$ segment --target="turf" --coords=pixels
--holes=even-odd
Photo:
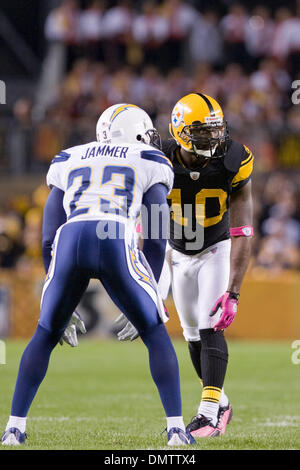
[[[27,430],[28,436],[27,444],[21,449],[60,450],[93,450],[166,449],[166,433],[161,434],[166,424],[159,398],[149,373],[146,350],[140,340],[130,343],[119,343],[113,340],[81,340],[79,348],[57,347],[53,353],[48,373],[40,388],[29,414]],[[234,417],[227,429],[226,435],[217,438],[200,440],[193,449],[221,450],[300,449],[300,402],[299,398],[300,366],[292,363],[291,358],[292,352],[291,343],[251,343],[230,341],[229,346],[230,359],[225,386],[234,410]],[[0,428],[4,430],[7,420],[19,362],[25,343],[16,341],[7,341],[6,365],[0,365],[0,384],[1,390],[0,413]],[[201,388],[190,363],[186,344],[178,339],[174,342],[180,365],[181,375],[184,419],[186,424],[196,412],[201,393]]]

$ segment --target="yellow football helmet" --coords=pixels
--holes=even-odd
[[[180,146],[189,152],[193,152],[195,155],[210,158],[215,156],[222,157],[226,149],[228,138],[228,132],[222,109],[216,100],[209,96],[199,93],[193,93],[185,96],[178,101],[172,110],[171,121],[169,128],[171,134]]]

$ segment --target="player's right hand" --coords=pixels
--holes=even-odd
[[[128,340],[132,341],[139,337],[139,334],[137,330],[132,324],[131,322],[127,321],[125,325],[117,334],[118,340],[121,341],[128,341]],[[123,324],[126,319],[125,315],[121,314],[114,322],[116,325],[119,324]]]
[[[78,345],[77,328],[82,334],[86,334],[86,330],[85,325],[80,315],[77,311],[74,311],[71,318],[69,323],[63,334],[59,342],[61,346],[64,342],[72,347],[77,347]]]

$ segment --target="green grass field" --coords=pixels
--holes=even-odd
[[[165,433],[161,435],[166,423],[157,391],[150,377],[146,350],[140,340],[130,343],[119,343],[115,341],[101,341],[81,339],[79,348],[73,349],[65,345],[55,349],[46,378],[42,384],[31,408],[27,424],[28,442],[22,449],[52,450],[56,449],[83,450],[167,449]],[[199,440],[193,449],[229,450],[236,449],[300,449],[300,366],[291,363],[291,343],[255,343],[230,341],[229,346],[230,360],[225,385],[225,389],[233,406],[234,417],[227,429],[226,435],[216,438]],[[6,365],[0,365],[0,384],[1,390],[0,413],[0,427],[2,431],[6,425],[19,362],[25,342],[7,341]],[[190,362],[186,344],[179,340],[174,342],[180,364],[184,418],[186,425],[196,412],[201,394],[201,389]]]

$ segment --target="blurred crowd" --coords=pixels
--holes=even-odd
[[[293,102],[300,94],[300,53],[300,8],[292,10],[284,5],[272,10],[261,4],[250,10],[240,3],[231,3],[222,16],[217,8],[201,10],[195,7],[202,2],[185,2],[181,0],[149,1],[136,3],[123,0],[110,7],[102,1],[92,1],[83,9],[79,9],[77,0],[64,0],[59,7],[50,12],[45,22],[45,33],[48,40],[48,50],[36,101],[23,97],[15,103],[9,125],[0,122],[0,145],[6,158],[0,164],[8,166],[12,173],[45,171],[49,162],[57,151],[95,138],[95,122],[105,108],[117,102],[130,102],[141,106],[149,113],[162,136],[167,138],[170,112],[179,97],[191,92],[207,93],[220,101],[233,136],[252,148],[256,156],[256,168],[267,172],[280,167],[300,167],[300,107]],[[58,66],[63,56],[63,67]]]
[[[271,269],[275,272],[285,269],[300,269],[300,199],[299,195],[300,167],[300,105],[293,100],[293,83],[300,78],[300,8],[293,10],[284,4],[271,10],[262,4],[248,10],[244,3],[222,2],[227,5],[224,13],[214,8],[198,9],[200,2],[175,0],[132,2],[126,0],[115,2],[113,8],[108,5],[112,2],[90,1],[82,10],[76,0],[66,0],[50,13],[44,26],[50,52],[57,45],[64,48],[65,56],[64,71],[49,101],[44,106],[26,97],[16,100],[9,123],[5,121],[6,134],[0,135],[4,158],[0,165],[7,167],[11,174],[45,174],[52,157],[63,149],[95,139],[95,123],[104,109],[117,102],[131,102],[144,108],[150,115],[163,138],[169,138],[168,128],[171,109],[180,97],[191,92],[201,92],[213,96],[221,103],[232,137],[247,145],[255,154],[254,195],[256,223],[252,266]],[[12,198],[0,211],[0,267],[10,268],[40,262],[40,228],[43,205],[48,191],[42,185],[32,195]]]
[[[167,0],[160,1],[148,0],[141,2],[122,0],[115,2],[107,2],[103,0],[91,0],[84,9],[80,9],[78,0],[64,0],[61,6],[51,12],[46,20],[45,33],[49,42],[58,41],[63,42],[71,48],[71,56],[83,55],[90,58],[102,60],[112,69],[125,62],[136,67],[150,63],[158,65],[162,70],[167,71],[171,68],[186,65],[185,56],[189,55],[193,63],[198,61],[210,63],[218,67],[229,62],[240,62],[247,70],[255,68],[260,59],[267,56],[275,57],[283,63],[287,62],[292,73],[294,65],[294,56],[299,53],[300,47],[299,29],[300,25],[299,11],[293,11],[283,4],[273,12],[262,3],[254,8],[247,8],[247,2],[234,2],[222,1],[212,3],[199,1]]]
[[[254,203],[255,236],[253,240],[253,253],[252,268],[262,267],[272,271],[278,273],[285,269],[300,270],[300,196],[299,175],[295,179],[289,174],[284,174],[280,172],[275,172],[268,177],[256,182],[253,193]]]

